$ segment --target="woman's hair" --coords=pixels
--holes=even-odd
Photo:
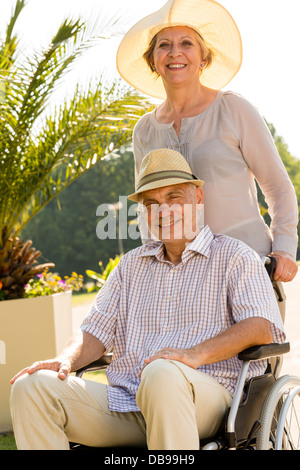
[[[208,68],[211,64],[213,60],[214,54],[213,52],[206,44],[200,33],[193,29],[193,30],[196,34],[197,39],[200,45],[202,53],[202,59],[206,61],[205,66],[204,68]],[[160,75],[155,71],[153,61],[153,52],[156,44],[158,32],[151,40],[147,49],[143,55],[143,57],[148,65],[152,72],[156,72],[157,75]]]

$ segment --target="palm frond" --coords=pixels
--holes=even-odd
[[[9,71],[13,64],[16,58],[16,55],[18,43],[17,36],[13,35],[13,31],[16,23],[21,12],[26,4],[26,0],[17,0],[15,7],[9,22],[7,26],[5,39],[0,47],[0,70],[2,74],[5,71]]]
[[[10,215],[10,220],[17,232],[46,204],[70,184],[104,157],[130,142],[132,138],[132,130],[139,117],[147,111],[150,105],[139,95],[126,91],[114,97],[114,87],[109,90],[103,90],[100,84],[95,92],[89,91],[87,95],[81,95],[77,91],[70,105],[63,107],[57,111],[56,119],[48,118],[37,140],[38,144],[32,143],[30,148],[31,160],[27,159],[26,165],[23,170],[24,177],[22,185],[18,184],[22,194],[16,206],[11,208]]]
[[[11,236],[15,236],[36,213],[73,181],[103,158],[131,140],[133,127],[140,116],[148,110],[151,105],[140,95],[127,89],[122,89],[116,81],[106,87],[101,76],[98,83],[91,85],[84,91],[77,87],[72,97],[53,109],[48,105],[54,92],[72,69],[77,59],[104,37],[109,37],[116,34],[122,21],[121,11],[112,15],[102,23],[102,35],[99,29],[99,24],[93,24],[88,27],[79,19],[67,19],[63,21],[46,49],[41,52],[34,52],[32,56],[24,61],[12,61],[13,49],[17,44],[17,39],[13,34],[15,22],[26,1],[17,0],[15,11],[7,30],[6,42],[11,44],[11,49],[1,50],[2,56],[11,61],[11,67],[0,70],[0,78],[5,84],[5,99],[0,101],[0,189],[1,193],[0,214],[0,231],[5,235],[2,244]]]

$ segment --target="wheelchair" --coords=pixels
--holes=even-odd
[[[241,365],[236,388],[231,406],[219,430],[216,435],[200,441],[200,450],[300,450],[300,378],[292,375],[286,375],[279,377],[282,360],[282,356],[290,350],[290,343],[276,344],[272,343],[267,345],[254,346],[243,351],[238,355]],[[84,373],[106,369],[112,359],[112,354],[108,354],[75,372],[77,377],[82,377]],[[268,365],[264,375],[255,377],[246,383],[247,373],[250,363],[262,359],[268,359]],[[275,270],[276,262],[273,258],[265,258],[264,263],[280,301],[281,295],[278,286],[273,279],[273,274]],[[82,445],[71,443],[71,449],[85,449]]]

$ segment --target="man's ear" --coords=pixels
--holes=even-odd
[[[204,202],[204,193],[201,187],[196,187],[196,193],[197,203],[199,204],[203,204]]]

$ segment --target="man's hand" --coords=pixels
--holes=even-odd
[[[71,371],[76,371],[81,367],[92,362],[102,356],[105,351],[105,347],[97,338],[90,334],[79,330],[72,336],[61,353],[56,358],[44,361],[38,361],[33,363],[30,367],[26,367],[13,377],[10,382],[12,384],[20,377],[25,374],[32,374],[38,370],[44,369],[47,370],[52,370],[58,373],[58,377],[62,380],[66,379],[66,378]]]
[[[58,372],[58,376],[61,380],[65,380],[68,375],[71,371],[71,363],[69,359],[65,358],[64,359],[58,358],[45,361],[39,361],[34,363],[30,366],[23,369],[10,380],[11,385],[20,377],[26,373],[30,375],[39,370],[45,369],[46,370],[50,370]]]
[[[145,364],[144,367],[153,361],[161,358],[166,359],[174,360],[182,363],[192,368],[197,369],[200,365],[196,352],[194,348],[185,349],[165,348],[159,351],[155,351],[153,355],[149,357],[144,360]],[[142,370],[139,375],[141,377]]]
[[[274,275],[274,281],[288,282],[292,281],[296,275],[298,270],[298,266],[291,258],[287,253],[282,252],[278,251],[273,251],[269,256],[276,258],[276,267]]]

